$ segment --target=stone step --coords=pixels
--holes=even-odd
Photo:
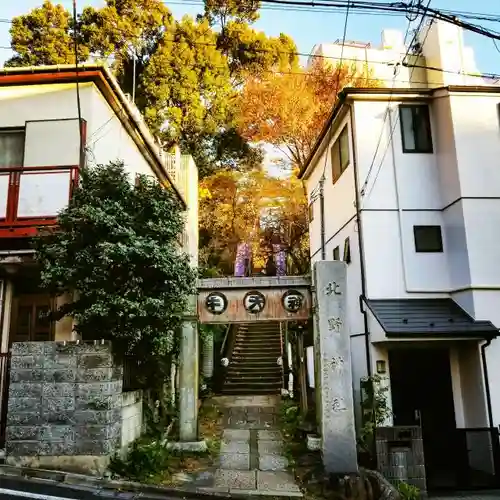
[[[245,344],[250,342],[255,343],[259,342],[266,343],[271,342],[275,344],[281,344],[281,340],[279,337],[273,336],[265,336],[259,337],[249,336],[243,337],[244,336],[236,338],[235,344]]]
[[[264,367],[262,366],[274,367],[279,366],[276,357],[251,356],[247,356],[243,357],[235,356],[237,357],[233,357],[230,364],[241,366],[259,366]]]
[[[277,356],[245,356],[237,355],[232,357],[229,367],[239,366],[242,367],[257,367],[266,368],[264,367],[272,368],[281,369],[277,362]]]
[[[235,338],[238,340],[240,339],[247,340],[271,340],[280,341],[281,337],[278,335],[274,333],[264,334],[255,334],[247,333],[245,334],[239,335]]]
[[[253,388],[241,389],[224,389],[220,392],[226,396],[240,396],[263,395],[267,395],[271,396],[271,395],[275,396],[281,394],[281,387],[279,390],[271,388],[267,389]]]
[[[261,349],[267,351],[277,351],[281,352],[281,346],[280,344],[270,345],[267,343],[264,342],[260,343],[255,343],[251,344],[245,343],[237,344],[234,346],[234,350],[242,350],[246,349],[251,351]]]
[[[247,354],[252,354],[256,352],[261,352],[264,354],[273,354],[278,353],[278,356],[281,352],[281,349],[276,347],[261,345],[251,346],[245,345],[247,346],[236,346],[233,353]]]
[[[271,358],[274,357],[279,357],[281,354],[281,350],[277,349],[253,348],[244,348],[240,349],[236,349],[233,351],[233,355],[244,356],[249,356],[260,355]]]
[[[281,388],[282,382],[279,380],[271,383],[266,381],[254,381],[250,382],[238,381],[229,381],[231,380],[225,382],[224,389],[262,389],[277,390]]]
[[[229,374],[236,373],[249,374],[254,373],[269,374],[282,373],[281,367],[276,365],[270,366],[247,366],[242,364],[240,365],[229,365],[227,373]]]
[[[278,373],[266,374],[258,375],[254,373],[249,373],[233,372],[226,375],[226,381],[237,381],[239,380],[244,381],[255,380],[260,381],[267,380],[274,381],[282,379],[282,373]]]
[[[248,337],[252,336],[259,337],[274,337],[279,338],[281,337],[280,333],[276,331],[271,331],[262,330],[258,331],[254,331],[238,332],[238,335],[245,335]]]

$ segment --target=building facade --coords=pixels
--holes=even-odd
[[[500,322],[500,272],[498,227],[500,220],[500,174],[494,163],[500,152],[499,87],[468,72],[474,61],[469,49],[464,50],[461,29],[435,22],[420,32],[419,79],[415,86],[409,77],[375,89],[345,88],[301,175],[306,185],[310,206],[310,243],[312,260],[344,260],[347,265],[348,310],[357,423],[360,427],[361,378],[376,374],[381,377],[392,412],[384,425],[422,427],[428,484],[431,489],[456,485],[460,469],[452,458],[461,454],[462,438],[470,469],[478,476],[492,474],[498,439],[492,443],[490,430],[500,425],[500,340],[496,339]]]
[[[97,165],[117,161],[123,162],[132,182],[137,174],[151,175],[173,189],[186,211],[186,225],[181,245],[190,255],[193,265],[198,265],[198,202],[197,169],[191,157],[181,155],[177,148],[174,154],[166,153],[146,126],[139,111],[121,89],[107,68],[99,65],[82,65],[76,71],[74,66],[7,68],[0,73],[0,329],[1,390],[5,397],[9,351],[13,342],[78,340],[70,317],[57,322],[49,322],[45,314],[71,297],[52,298],[37,288],[37,270],[29,240],[42,227],[57,225],[57,213],[65,207],[78,180],[80,168],[86,164]],[[6,412],[4,397],[0,426],[4,429]],[[77,94],[81,103],[78,111]]]

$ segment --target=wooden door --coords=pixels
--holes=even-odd
[[[20,295],[14,299],[12,312],[10,342],[45,341],[53,340],[54,332],[54,323],[48,319],[47,314],[52,310],[52,300],[48,295]]]

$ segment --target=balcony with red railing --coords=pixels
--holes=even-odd
[[[34,236],[39,227],[55,225],[57,221],[57,213],[67,205],[78,177],[78,165],[72,165],[64,166],[51,166],[0,167],[0,238],[27,236]]]

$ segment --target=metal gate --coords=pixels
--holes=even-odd
[[[466,428],[464,429],[456,429],[457,443],[458,452],[455,458],[458,461],[457,468],[458,487],[465,489],[500,488],[500,449],[499,432],[498,428]]]

